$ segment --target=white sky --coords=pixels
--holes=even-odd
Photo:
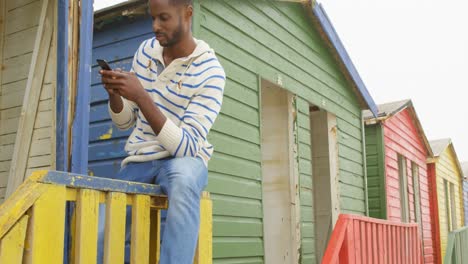
[[[467,96],[468,82],[468,36],[467,32],[468,20],[468,0],[446,0],[442,1],[426,0],[396,1],[362,0],[321,0],[321,1],[366,85],[377,104],[408,98],[412,99],[427,136],[429,140],[448,137],[452,138],[458,156],[461,161],[468,161],[468,104]]]
[[[460,161],[468,161],[468,104],[467,92],[468,86],[468,36],[467,32],[468,20],[468,0],[446,0],[442,1],[428,0],[394,1],[370,0],[320,0],[333,23],[348,52],[375,101],[379,104],[408,98],[412,99],[427,136],[429,140],[450,137],[453,141]],[[118,3],[126,0],[95,0],[95,9],[99,9],[114,3]]]

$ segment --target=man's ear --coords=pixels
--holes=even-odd
[[[191,20],[193,15],[193,6],[191,5],[187,5],[185,8],[185,15],[186,19]]]

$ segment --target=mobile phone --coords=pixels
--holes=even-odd
[[[98,64],[103,70],[106,70],[110,71],[112,70],[107,61],[103,59],[98,59],[96,60]]]

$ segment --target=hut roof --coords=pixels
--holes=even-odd
[[[367,88],[361,78],[331,22],[322,5],[313,0],[276,0],[274,1],[282,2],[301,3],[309,16],[312,24],[316,27],[322,37],[332,52],[333,56],[338,63],[342,72],[357,96],[362,109],[369,109],[377,117],[377,107]],[[146,8],[146,0],[131,0],[114,6],[100,10],[95,13],[95,21],[112,20],[114,16],[119,16],[127,14],[141,15],[143,10],[142,7]]]
[[[412,102],[410,99],[407,99],[399,101],[391,102],[383,104],[377,106],[378,112],[377,118],[369,110],[363,111],[363,117],[367,124],[371,124],[384,121],[394,116],[404,110],[408,109],[411,116],[422,139],[427,151],[428,151],[429,157],[433,157],[433,149],[430,144],[426,136],[423,128],[419,118],[416,112]]]

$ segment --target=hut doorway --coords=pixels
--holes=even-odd
[[[317,261],[321,262],[324,253],[335,224],[337,220],[339,212],[338,169],[338,155],[337,132],[336,117],[332,114],[322,110],[315,106],[310,106],[310,124],[312,163],[313,186],[314,202],[315,230],[316,253]]]
[[[294,159],[293,152],[294,144],[293,127],[294,123],[293,110],[293,95],[271,83],[263,81],[261,89],[261,120],[262,178],[264,246],[265,254],[265,263],[273,264],[298,263],[298,244],[299,236],[297,230],[299,220],[296,213],[297,195],[296,187],[298,183],[296,174],[294,170]]]

